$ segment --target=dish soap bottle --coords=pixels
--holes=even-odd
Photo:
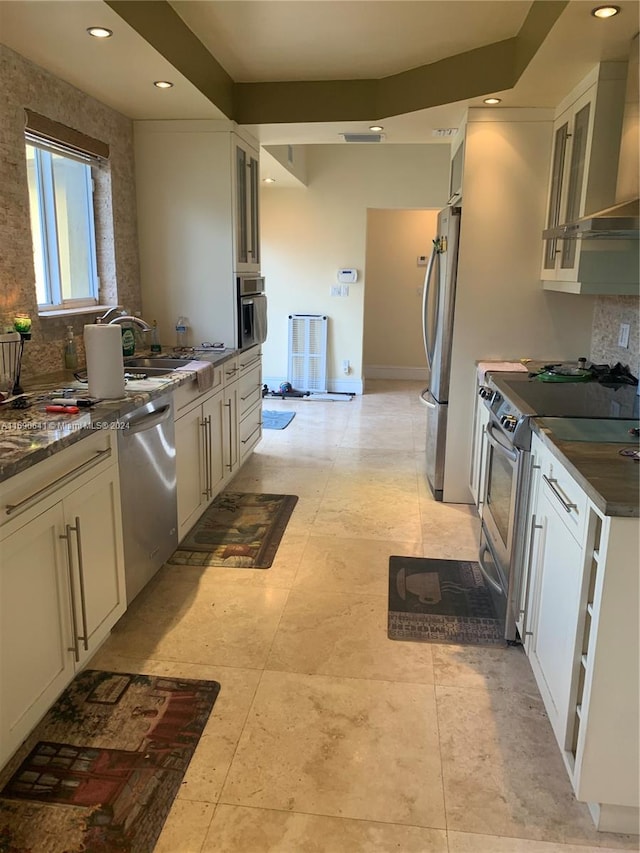
[[[161,353],[161,346],[159,340],[158,333],[157,322],[158,321],[154,320],[152,325],[151,338],[151,342],[150,349],[152,353]]]
[[[124,357],[129,357],[134,355],[136,342],[133,328],[129,324],[128,326],[122,325],[122,351]]]
[[[67,326],[67,337],[64,349],[64,360],[65,368],[69,370],[77,370],[78,364],[77,350],[72,326]]]

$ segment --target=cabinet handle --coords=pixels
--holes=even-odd
[[[211,468],[212,462],[212,425],[211,414],[207,418],[207,431],[208,453],[209,464],[207,468],[208,488],[208,497],[213,498],[212,481],[212,472]]]
[[[242,363],[241,362],[240,367],[242,370],[246,370],[254,364],[260,363],[262,355],[258,355],[258,356],[253,358],[253,359],[246,363]]]
[[[73,470],[68,472],[53,482],[37,491],[23,500],[16,504],[9,504],[5,506],[5,514],[10,515],[19,510],[27,508],[28,505],[46,496],[71,480],[81,473],[97,464],[103,458],[111,456],[111,448],[97,452],[95,456],[83,463]]]
[[[251,393],[245,396],[241,396],[241,402],[243,402],[249,399],[256,394],[259,390],[260,389],[254,389]]]
[[[232,416],[231,401],[227,401],[229,402],[223,404],[228,407],[229,427],[229,462],[225,466],[231,471],[233,467],[232,449],[233,439],[233,429]]]
[[[71,526],[66,524],[66,533],[59,536],[60,539],[66,539],[67,545],[67,559],[68,565],[69,587],[71,603],[71,612],[73,641],[73,645],[66,650],[73,652],[75,661],[79,662],[78,632],[77,625],[76,604],[75,585],[73,575],[73,563],[71,547]]]
[[[544,480],[550,488],[553,493],[567,512],[570,513],[572,509],[577,509],[577,505],[574,503],[568,503],[556,487],[557,479],[549,478],[543,474],[542,476]]]
[[[234,367],[233,369],[226,371],[225,370],[225,375],[228,377],[235,375],[238,371],[238,367]]]
[[[200,423],[200,427],[204,430],[203,437],[204,460],[205,474],[205,489],[201,492],[207,499],[209,496],[209,483],[210,469],[209,448],[209,444],[207,434],[208,418],[204,418]]]
[[[255,433],[259,431],[262,425],[261,421],[256,428],[250,435],[249,437],[243,440],[242,439],[242,444],[246,444],[250,442],[255,434]]]
[[[535,530],[542,529],[543,525],[535,523],[537,520],[535,514],[532,516],[532,520],[529,541],[526,588],[525,595],[525,600],[528,604],[529,598],[531,575],[531,567],[535,534]],[[519,615],[523,622],[523,636],[533,636],[532,632],[527,631],[527,613],[526,609],[519,609]],[[533,466],[534,468],[540,466]]]
[[[84,649],[88,651],[88,626],[86,610],[86,604],[85,583],[83,561],[83,555],[81,537],[80,518],[75,516],[75,527],[67,526],[67,535],[71,531],[76,532],[79,579],[81,610],[84,636],[77,638],[83,641]]]

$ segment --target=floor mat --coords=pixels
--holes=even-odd
[[[222,492],[216,498],[180,544],[178,549],[167,562],[171,565],[222,566],[263,569],[269,568],[272,564],[281,540],[298,498],[292,495]]]
[[[264,429],[273,429],[280,430],[286,428],[295,416],[295,412],[280,412],[268,410],[262,410],[262,425]]]
[[[447,643],[494,645],[505,644],[503,621],[497,616],[490,594],[477,563],[452,560],[392,556],[389,560],[389,592],[388,635],[390,639]]]
[[[3,771],[0,781],[0,849],[10,851],[37,851],[41,853],[79,853],[83,851],[117,851],[121,853],[152,853],[220,689],[218,682],[89,670],[79,673]]]

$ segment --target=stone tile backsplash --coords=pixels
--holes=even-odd
[[[640,376],[640,297],[630,296],[615,296],[607,297],[601,296],[596,299],[592,330],[591,352],[590,356],[593,363],[608,363],[613,365],[618,362],[628,366],[635,377]],[[622,322],[630,325],[629,344],[627,348],[618,347],[619,329]]]
[[[70,325],[74,328],[80,365],[85,363],[82,336],[84,323],[93,321],[95,314],[52,318],[38,317],[30,224],[24,133],[26,108],[105,142],[110,146],[109,165],[97,173],[95,203],[98,228],[98,269],[101,283],[100,302],[106,304],[121,304],[131,311],[141,311],[140,295],[132,121],[0,44],[0,78],[3,82],[3,96],[0,100],[0,286],[0,320],[12,317],[16,311],[28,313],[32,319],[32,338],[24,347],[22,378],[62,369],[66,327]]]

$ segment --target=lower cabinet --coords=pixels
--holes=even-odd
[[[175,393],[176,418],[175,422],[178,512],[178,537],[181,541],[213,499],[234,476],[249,456],[261,437],[262,400],[261,395],[261,347],[255,347],[226,361],[215,369],[214,390],[197,395],[195,384],[178,388]]]
[[[638,518],[605,516],[541,439],[534,435],[532,450],[537,468],[532,504],[528,610],[524,645],[577,798],[587,803],[598,830],[637,834],[640,820],[640,634],[638,624],[640,541]]]
[[[0,528],[0,765],[5,763],[74,676],[88,661],[126,608],[119,484],[115,446],[97,449],[105,440],[91,437],[43,462],[40,481],[34,477],[39,466],[4,483],[2,521]]]

